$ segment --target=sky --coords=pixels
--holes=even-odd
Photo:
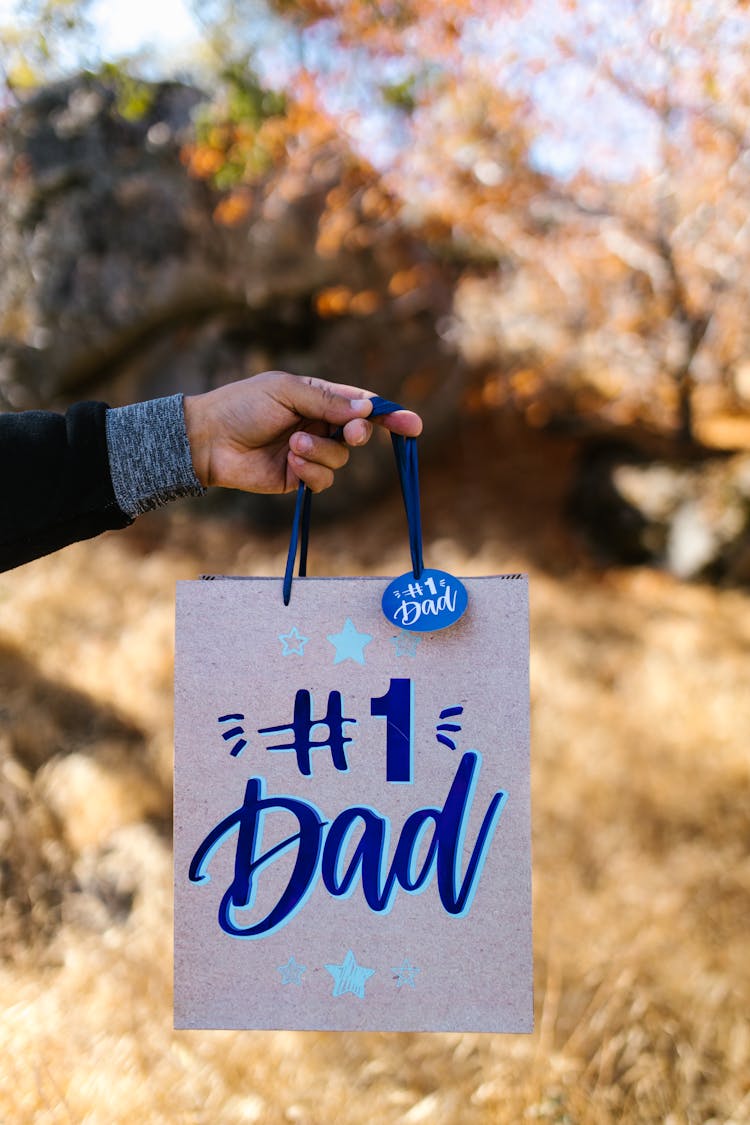
[[[199,39],[199,31],[188,4],[183,0],[95,0],[89,14],[95,29],[96,42],[102,57],[113,58],[145,51],[159,59],[161,71],[166,70],[171,59],[176,65],[193,50]],[[25,9],[23,0],[0,0],[0,25],[12,25],[17,14]]]
[[[529,90],[542,117],[550,124],[541,130],[531,152],[533,162],[541,170],[565,179],[585,165],[605,178],[627,181],[635,168],[650,169],[658,164],[660,138],[652,113],[642,110],[612,89],[599,88],[596,98],[591,98],[593,66],[559,55],[557,37],[576,43],[578,13],[583,13],[591,28],[582,47],[596,55],[598,49],[608,50],[624,69],[636,58],[643,78],[643,66],[651,65],[638,53],[639,33],[636,15],[647,8],[656,27],[670,8],[671,0],[589,0],[577,7],[554,0],[535,0],[524,17],[513,19],[478,19],[480,41],[467,43],[479,66],[485,67],[489,80],[496,79],[497,61],[511,47],[515,55],[519,83]],[[188,0],[94,0],[88,15],[96,30],[94,39],[99,57],[108,60],[138,55],[140,73],[147,77],[181,77],[200,72],[199,57],[202,36]],[[278,34],[268,16],[249,21],[256,50],[254,63],[262,80],[278,86],[291,62],[283,56],[285,36]],[[328,82],[326,98],[340,112],[369,92],[354,58],[351,81]],[[323,76],[337,58],[323,26],[305,36],[314,70]],[[359,139],[373,156],[382,149],[390,151],[383,137],[383,114],[365,112],[359,116]],[[24,12],[24,0],[0,0],[0,23],[12,23],[14,12]],[[504,80],[511,91],[514,80],[513,71],[504,71]],[[711,8],[712,0],[696,0],[696,8]],[[532,66],[541,60],[545,64],[536,72]],[[653,74],[656,85],[664,78]],[[747,33],[746,21],[739,31]]]
[[[181,51],[195,43],[198,33],[195,21],[183,0],[103,0],[99,0],[92,9],[91,17],[97,27],[99,44],[104,54],[113,55],[136,52],[143,46],[157,47],[162,44],[165,51]]]

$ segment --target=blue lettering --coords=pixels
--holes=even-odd
[[[248,781],[243,805],[219,823],[200,845],[190,865],[189,877],[192,882],[206,881],[204,869],[217,848],[239,827],[239,832],[235,857],[234,879],[221,900],[218,917],[220,928],[232,936],[248,938],[262,937],[277,930],[299,911],[313,889],[317,870],[325,821],[313,805],[295,798],[282,796],[265,798],[262,778],[253,778]],[[251,908],[255,899],[254,880],[256,873],[295,846],[297,850],[294,866],[287,884],[275,905],[261,921],[246,927],[238,926],[234,919],[235,908]],[[256,854],[262,843],[264,814],[274,809],[285,810],[297,818],[298,830],[264,853]]]
[[[482,757],[478,752],[467,752],[463,756],[441,814],[437,830],[438,843],[437,872],[439,895],[444,908],[449,913],[460,916],[468,912],[481,876],[490,842],[506,800],[508,795],[502,790],[495,793],[484,816],[478,836],[470,857],[465,877],[460,882],[460,866],[466,829],[467,813],[472,804]]]
[[[335,897],[349,897],[359,877],[367,906],[376,914],[390,911],[399,886],[409,894],[422,893],[436,873],[439,899],[446,912],[458,917],[468,913],[481,877],[490,843],[508,795],[503,791],[495,792],[485,813],[464,874],[461,869],[465,838],[481,765],[481,755],[475,751],[464,753],[442,809],[429,807],[418,809],[405,820],[387,873],[391,826],[389,818],[364,805],[343,810],[329,825],[315,805],[291,796],[265,797],[263,778],[248,780],[243,805],[221,821],[203,841],[190,864],[189,877],[192,882],[208,882],[207,867],[214,852],[237,831],[234,877],[222,899],[217,920],[223,931],[235,937],[260,938],[278,930],[300,911],[321,877],[327,892]],[[253,909],[260,872],[289,850],[296,849],[293,869],[280,896],[263,918],[244,927],[235,920],[235,910]],[[273,811],[283,811],[295,817],[298,829],[263,852],[263,821]],[[355,833],[359,834],[347,865],[341,870]]]
[[[384,881],[382,872],[383,862],[387,855],[390,836],[390,821],[368,807],[353,807],[342,812],[333,822],[327,835],[323,851],[321,870],[323,883],[331,895],[338,896],[347,896],[353,889],[357,874],[361,872],[363,892],[369,907],[375,912],[388,912],[396,887],[392,871]],[[342,877],[338,877],[340,861],[345,853],[347,844],[357,820],[362,822],[363,830],[346,871]]]

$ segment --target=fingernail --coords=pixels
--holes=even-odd
[[[371,400],[368,398],[361,398],[357,399],[351,400],[351,407],[359,413],[363,408],[367,407],[371,408]]]
[[[306,453],[311,451],[313,444],[312,440],[309,435],[303,433],[297,435],[295,443],[297,452],[302,453]]]

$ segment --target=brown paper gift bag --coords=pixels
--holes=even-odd
[[[380,610],[387,578],[297,580],[289,605],[284,605],[280,579],[219,579],[178,583],[175,688],[175,1026],[182,1028],[491,1031],[524,1032],[532,1028],[532,997],[527,580],[521,575],[465,579],[469,607],[457,623],[439,632],[416,633],[395,626]]]

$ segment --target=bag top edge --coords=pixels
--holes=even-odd
[[[247,581],[282,582],[281,577],[250,575],[225,575],[203,574],[193,579],[182,579],[177,582],[208,581]],[[363,581],[391,582],[397,576],[367,575],[348,575],[346,576],[323,576],[298,578],[294,581],[304,582]],[[524,572],[515,573],[484,575],[455,575],[462,581],[468,580],[472,581],[491,580],[501,579],[506,580],[521,580],[528,579],[528,574]]]

